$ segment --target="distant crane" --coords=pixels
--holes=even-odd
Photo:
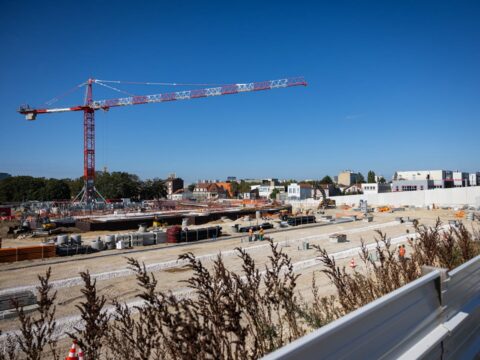
[[[303,77],[282,79],[248,83],[224,85],[215,87],[157,94],[153,95],[131,96],[122,98],[94,101],[92,94],[92,85],[96,84],[121,92],[120,90],[108,84],[133,84],[156,85],[170,85],[174,86],[183,85],[199,85],[197,84],[151,83],[131,82],[89,79],[75,88],[86,86],[85,100],[84,105],[80,105],[66,108],[51,108],[37,109],[31,108],[27,105],[21,106],[18,111],[25,116],[27,120],[35,120],[38,114],[44,114],[77,111],[83,111],[84,115],[84,187],[74,200],[80,199],[80,203],[91,204],[100,199],[104,200],[101,195],[95,187],[95,124],[94,115],[96,111],[101,109],[107,111],[112,107],[165,102],[179,100],[185,100],[208,97],[233,94],[237,94],[245,92],[266,90],[291,87],[301,85],[306,86],[307,84]]]

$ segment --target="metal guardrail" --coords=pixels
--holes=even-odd
[[[443,269],[435,269],[426,275],[319,329],[279,349],[263,358],[264,360],[283,359],[281,360],[298,359],[306,360],[313,359],[384,359],[388,358],[413,359],[471,359],[480,353],[480,255],[448,273]]]

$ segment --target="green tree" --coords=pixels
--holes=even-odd
[[[96,175],[96,186],[99,192],[106,198],[116,199],[121,198],[135,198],[140,196],[141,182],[138,176],[124,172],[113,172],[109,173],[105,172],[98,172]]]
[[[320,180],[320,184],[333,184],[333,181],[330,176],[327,175],[325,176]]]
[[[162,179],[155,178],[151,180],[150,179],[143,181],[140,186],[140,198],[146,200],[164,198],[167,194],[165,183]]]
[[[45,181],[44,199],[49,201],[54,200],[69,200],[71,197],[71,191],[67,180],[63,179],[62,180],[54,179],[49,179]]]
[[[194,191],[196,184],[192,184],[188,185],[188,190],[192,192]]]
[[[80,178],[72,179],[67,179],[67,182],[70,189],[70,195],[74,197],[78,195],[82,189],[84,185],[84,178],[82,177],[78,177]]]
[[[231,183],[230,181],[231,193],[233,197],[237,197],[239,193],[240,186],[238,182],[234,181],[232,181]]]
[[[270,195],[270,199],[275,200],[277,198],[277,194],[280,192],[278,188],[277,190],[276,188],[274,189],[273,190]]]
[[[363,175],[359,172],[358,175],[357,179],[357,183],[365,183],[365,179]]]
[[[241,181],[238,188],[238,192],[241,193],[246,193],[250,192],[251,188],[252,185],[256,185],[252,183],[248,183],[243,180],[241,180]]]
[[[384,176],[380,177],[378,182],[383,184],[387,182],[386,181],[384,177],[382,177]]]
[[[375,176],[375,172],[371,170],[370,170],[367,175],[367,182],[370,183],[376,183]]]
[[[29,176],[15,176],[4,179],[0,182],[0,202],[18,202],[30,200],[46,200],[45,191],[46,180],[43,178],[36,178]]]

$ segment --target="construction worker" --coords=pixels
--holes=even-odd
[[[253,240],[253,228],[250,228],[248,233],[249,235],[249,242],[252,242]]]
[[[264,240],[264,231],[263,227],[260,227],[259,234],[259,240],[262,241]]]
[[[398,257],[399,255],[399,260],[404,260],[405,258],[406,250],[405,245],[400,245],[399,248],[399,252]]]

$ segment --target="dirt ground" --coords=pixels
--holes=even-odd
[[[26,286],[36,286],[38,274],[44,274],[48,267],[52,267],[52,280],[63,282],[57,287],[58,295],[57,317],[60,318],[78,314],[75,307],[81,300],[81,283],[73,281],[78,277],[79,272],[88,270],[93,274],[106,273],[106,278],[97,280],[99,293],[106,296],[109,301],[115,298],[127,302],[134,301],[138,289],[134,277],[124,271],[127,267],[125,256],[134,257],[147,265],[158,266],[167,262],[173,262],[169,268],[154,271],[160,290],[178,292],[186,291],[184,281],[190,276],[191,272],[180,264],[176,267],[175,262],[180,254],[190,252],[204,259],[206,266],[211,268],[212,258],[220,252],[230,271],[241,272],[241,264],[233,250],[237,247],[249,248],[256,247],[250,253],[260,268],[267,264],[270,250],[266,242],[248,242],[245,235],[236,237],[226,237],[214,241],[185,244],[181,246],[166,244],[141,248],[142,252],[136,252],[139,248],[131,250],[112,250],[90,255],[21,262],[0,265],[0,293]],[[445,210],[409,210],[396,213],[375,213],[373,222],[368,223],[360,221],[338,224],[328,224],[306,225],[275,232],[265,232],[291,257],[294,264],[316,258],[315,250],[302,250],[302,242],[307,241],[311,244],[320,245],[332,254],[359,246],[362,239],[367,243],[372,243],[377,235],[375,230],[380,230],[393,238],[403,235],[413,230],[412,226],[395,222],[397,216],[416,218],[424,225],[433,225],[438,217],[445,222],[455,217],[453,211]],[[320,271],[321,265],[299,269],[298,290],[306,300],[311,296],[311,282],[314,273],[323,295],[335,291],[326,277]],[[348,242],[343,243],[330,243],[328,236],[335,233],[346,233]],[[14,320],[0,320],[0,327],[4,330],[15,329],[18,323]],[[339,260],[340,264],[347,265],[350,259]],[[117,272],[114,278],[107,278],[111,272]],[[334,215],[336,210],[328,210],[329,215]]]

